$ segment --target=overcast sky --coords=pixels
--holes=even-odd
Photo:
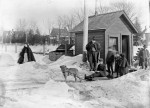
[[[43,32],[44,33],[48,32],[44,24],[47,19],[49,19],[54,22],[56,21],[57,16],[60,16],[64,14],[68,14],[74,10],[76,8],[78,8],[83,7],[84,1],[85,0],[0,0],[0,28],[2,28],[5,30],[10,30],[15,28],[16,24],[16,23],[19,19],[32,20],[36,21],[37,22],[39,27]],[[140,17],[140,21],[142,22],[142,27],[146,26],[146,25],[148,22],[148,0],[126,0],[128,1],[132,1],[135,5],[138,13]],[[90,9],[94,9],[95,4],[95,0],[87,0],[88,2],[88,8]],[[110,2],[116,1],[118,0],[100,0],[103,5],[109,5]]]

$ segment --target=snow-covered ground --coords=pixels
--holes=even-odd
[[[68,82],[66,83],[60,69],[60,65],[65,65],[68,67],[74,67],[78,69],[82,78],[84,77],[84,74],[91,74],[85,64],[82,63],[82,56],[80,55],[73,57],[69,57],[63,56],[59,59],[57,61],[53,62],[48,59],[48,55],[44,56],[39,54],[34,54],[36,62],[30,62],[22,64],[21,65],[17,64],[18,55],[23,46],[17,47],[18,51],[19,52],[15,53],[15,46],[7,46],[7,52],[5,52],[5,47],[0,46],[0,104],[4,108],[34,108],[32,107],[39,108],[150,108],[150,99],[149,101],[150,93],[150,88],[149,90],[150,85],[149,81],[150,77],[149,76],[150,70],[139,70],[136,72],[130,73],[119,78],[111,80],[100,80],[89,82],[84,81],[80,82],[74,82],[74,78],[71,76],[68,77]],[[42,46],[31,46],[31,49],[35,52],[42,52]],[[57,48],[52,46],[47,46],[48,51],[52,51]],[[134,52],[136,52],[137,48],[134,48]]]

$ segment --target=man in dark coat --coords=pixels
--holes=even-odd
[[[33,55],[32,51],[29,46],[28,43],[25,43],[25,44],[22,50],[19,55],[18,63],[21,64],[25,62],[35,61],[34,55]]]
[[[115,58],[115,51],[111,48],[113,47],[109,47],[106,59],[107,69],[108,67],[108,74],[109,72],[108,76],[113,77],[113,73],[114,69],[113,71],[113,66]]]
[[[90,71],[96,71],[97,67],[98,58],[100,57],[99,53],[100,55],[100,44],[95,41],[95,37],[93,37],[91,41],[86,45],[87,54],[87,58],[90,65]]]
[[[146,45],[142,46],[145,47],[140,51],[139,56],[140,61],[139,59],[139,61],[142,66],[142,70],[145,66],[145,70],[147,68],[148,64],[149,56],[150,58],[149,52],[146,48],[148,47]]]
[[[120,69],[119,67],[120,72],[120,76],[127,74],[129,71],[129,64],[127,60],[128,59],[126,59],[124,54],[120,54],[121,58],[120,63],[120,67],[119,65]]]

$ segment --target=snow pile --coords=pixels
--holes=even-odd
[[[43,53],[43,45],[39,45],[35,46],[30,46],[30,48],[31,48],[33,52],[42,53]],[[48,53],[51,51],[55,51],[58,46],[57,45],[53,46],[54,45],[45,45],[45,52]]]
[[[49,64],[53,62],[53,61],[50,60],[48,55],[47,55],[45,56],[44,56],[42,60],[45,64]]]
[[[50,78],[58,81],[64,81],[64,77],[60,68],[61,65],[66,65],[68,69],[69,68],[74,68],[78,69],[79,73],[79,75],[82,79],[83,78],[85,74],[91,74],[91,72],[88,73],[87,70],[90,70],[86,68],[88,66],[85,64],[83,64],[82,59],[82,55],[78,55],[74,57],[63,56],[61,57],[56,61],[54,62],[49,64],[48,67],[49,65],[50,70],[49,75],[50,73]],[[75,80],[72,76],[68,76],[67,78],[69,81],[73,81]]]
[[[45,87],[43,87],[38,90],[38,94],[41,94],[47,96],[47,95],[51,96],[62,97],[70,97],[70,95],[68,91],[71,90],[72,90],[74,89],[70,87],[64,82],[58,82],[51,80],[47,82],[44,86]]]
[[[46,56],[35,54],[36,62],[29,62],[22,64],[13,64],[13,66],[8,65],[5,60],[9,61],[13,61],[16,63],[18,58],[15,53],[12,53],[8,56],[6,52],[3,56],[7,56],[3,63],[7,67],[0,67],[0,77],[5,81],[7,90],[6,95],[8,97],[5,104],[3,108],[34,108],[32,107],[41,108],[149,108],[149,96],[150,91],[149,90],[150,84],[148,83],[150,79],[149,74],[149,70],[140,70],[136,72],[130,73],[119,78],[111,80],[100,80],[88,82],[84,81],[80,82],[74,82],[74,76],[67,76],[68,83],[64,81],[64,77],[60,69],[60,65],[65,65],[69,68],[70,67],[77,68],[82,77],[86,74],[91,74],[88,69],[88,64],[84,64],[82,61],[82,54],[74,57],[62,56],[61,58],[54,62],[49,61],[48,56]],[[12,90],[13,88],[13,93],[9,88],[8,90],[10,84]],[[17,100],[12,102],[11,98]],[[38,85],[41,85],[36,88],[32,88]],[[40,49],[38,46],[36,50]],[[8,82],[7,79],[11,79]]]
[[[74,89],[70,87],[64,82],[57,82],[50,80],[44,86],[37,90],[33,90],[30,94],[23,95],[15,102],[7,102],[4,107],[5,108],[34,108],[32,107],[41,108],[81,108],[79,107],[84,108],[86,107],[81,107],[82,105],[82,103],[77,101],[74,101],[72,98],[71,92],[70,94],[69,91],[73,91]]]
[[[46,65],[42,65],[38,63],[34,62],[29,62],[22,64],[18,65],[18,67],[16,75],[16,79],[23,80],[32,80],[42,82],[47,82],[45,81],[49,80],[49,72],[48,74],[49,70],[48,67]]]
[[[15,62],[11,55],[2,53],[0,55],[0,66],[12,66],[16,63]]]
[[[130,73],[119,78],[118,79],[98,81],[83,83],[78,83],[69,85],[80,91],[84,91],[84,99],[87,98],[93,99],[98,101],[99,108],[100,107],[105,107],[116,108],[114,107],[123,108],[149,108],[149,92],[150,92],[148,88],[149,88],[148,81],[142,81],[141,76],[145,75],[149,75],[149,71],[145,72],[141,75],[142,74],[140,73],[144,71],[140,71],[140,72]]]

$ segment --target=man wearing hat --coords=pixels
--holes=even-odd
[[[148,64],[148,60],[150,56],[149,55],[149,50],[148,52],[147,47],[148,46],[144,45],[142,50],[141,50],[139,55],[142,67],[142,70],[145,66],[145,70],[147,68]]]
[[[96,41],[94,36],[91,41],[86,45],[87,54],[87,58],[90,65],[90,71],[96,71],[97,69],[98,58],[100,57],[100,44],[97,42]]]

